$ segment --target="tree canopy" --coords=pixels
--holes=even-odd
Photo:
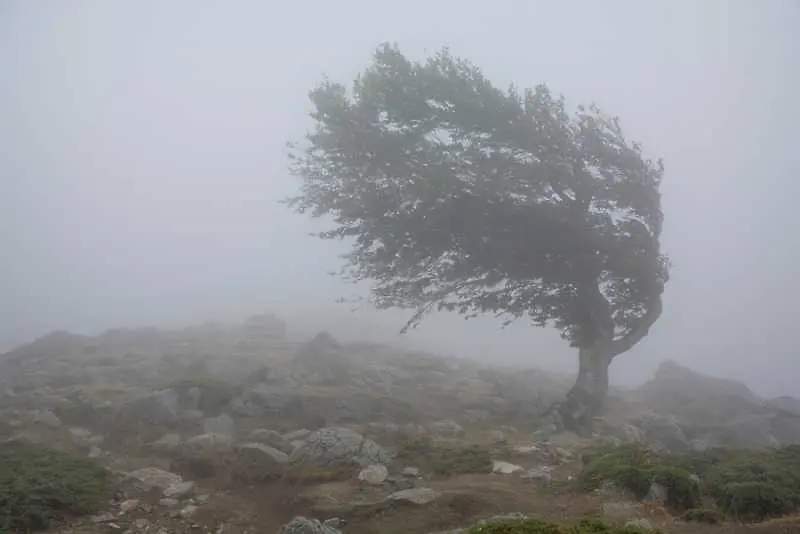
[[[476,66],[443,50],[422,62],[408,60],[396,46],[384,45],[376,51],[371,64],[350,87],[327,80],[311,91],[315,129],[292,151],[292,171],[302,182],[300,194],[286,201],[293,209],[332,221],[332,227],[318,235],[325,239],[346,239],[351,245],[341,274],[350,279],[371,281],[373,302],[378,307],[415,310],[406,328],[415,325],[431,310],[450,310],[469,316],[491,313],[511,321],[526,317],[539,326],[554,325],[573,346],[581,347],[605,338],[612,356],[625,351],[643,337],[661,312],[661,296],[668,278],[669,262],[658,245],[663,221],[659,188],[663,173],[662,162],[644,158],[640,145],[625,139],[618,118],[606,115],[594,105],[568,112],[563,97],[555,97],[545,84],[526,90],[496,88]]]

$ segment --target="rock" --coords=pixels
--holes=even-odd
[[[232,417],[227,414],[221,414],[220,416],[205,419],[203,423],[204,433],[209,434],[214,434],[233,435],[235,426],[235,422]]]
[[[354,464],[364,467],[371,464],[389,465],[391,458],[390,454],[373,441],[350,429],[338,427],[326,427],[310,434],[303,444],[292,453],[289,459],[292,464],[301,463],[308,466],[322,467],[331,466],[350,466]]]
[[[299,429],[287,433],[283,435],[283,438],[289,442],[300,440],[305,440],[311,433],[311,431],[306,429]]]
[[[279,529],[278,534],[342,534],[340,531],[333,527],[314,519],[309,519],[299,516],[294,518],[288,523],[284,525]]]
[[[166,488],[163,492],[163,496],[166,498],[170,498],[181,499],[186,497],[193,493],[195,489],[195,483],[191,481],[186,481],[180,483],[174,484]]]
[[[123,515],[134,509],[139,506],[140,501],[137,499],[128,499],[119,504],[119,509],[120,515]]]
[[[457,437],[463,435],[464,431],[463,427],[453,420],[444,420],[438,421],[429,424],[428,427],[431,432],[439,436],[446,437]]]
[[[94,445],[92,445],[87,455],[88,458],[93,459],[99,458],[103,456],[104,455],[104,451],[98,447]]]
[[[150,447],[157,450],[169,452],[173,451],[178,449],[181,443],[181,438],[179,434],[175,433],[168,433],[163,436],[154,442],[150,443]]]
[[[419,477],[420,472],[418,468],[414,467],[405,467],[402,471],[402,475],[410,477]]]
[[[209,433],[191,437],[185,441],[184,446],[188,451],[197,452],[216,450],[222,450],[231,448],[233,444],[233,440],[232,436],[225,434]]]
[[[541,452],[541,448],[539,446],[532,444],[519,444],[521,445],[516,445],[512,447],[512,451],[518,454],[526,455],[531,454],[535,454]]]
[[[521,466],[504,461],[495,460],[493,463],[493,472],[495,473],[508,475],[523,470]]]
[[[197,421],[201,420],[205,417],[205,413],[202,410],[188,409],[182,412],[182,417],[189,421]]]
[[[158,505],[165,507],[171,508],[177,506],[180,502],[179,500],[172,498],[163,498],[158,501]]]
[[[413,488],[394,492],[386,498],[391,501],[402,501],[420,505],[428,504],[434,501],[438,496],[437,492],[429,488]]]
[[[69,429],[71,435],[76,441],[81,442],[86,442],[90,439],[91,435],[91,431],[83,428],[74,427]]]
[[[634,519],[626,522],[623,526],[627,529],[637,529],[646,532],[650,532],[654,530],[652,526],[648,520],[644,519]]]
[[[358,475],[358,480],[371,484],[376,485],[383,483],[386,479],[388,475],[388,470],[385,465],[376,464],[374,465],[369,465],[361,470]]]
[[[652,445],[660,448],[672,453],[683,453],[691,451],[691,445],[685,433],[674,416],[655,413],[650,413],[641,417],[639,426],[643,429],[646,442]]]
[[[402,476],[388,476],[384,481],[386,486],[390,488],[392,492],[410,489],[415,487],[414,479],[410,477]]]
[[[200,388],[196,386],[192,386],[186,393],[186,408],[189,410],[199,410],[201,400],[202,392]]]
[[[134,521],[134,525],[136,529],[142,530],[146,529],[150,524],[150,521],[146,518],[138,518]]]
[[[258,480],[280,476],[284,471],[289,459],[287,455],[279,450],[260,443],[247,443],[236,447],[237,457],[237,466],[240,475],[247,479]]]
[[[643,431],[636,426],[629,423],[627,423],[622,426],[621,430],[622,436],[623,441],[633,443],[643,443],[645,440],[645,435]]]
[[[51,428],[59,428],[62,426],[62,422],[60,420],[52,411],[46,409],[44,410],[40,410],[35,413],[34,419],[35,423]]]
[[[246,399],[242,397],[235,397],[229,403],[228,408],[235,414],[245,417],[260,417],[267,413],[265,409],[251,399]]]
[[[183,508],[180,512],[180,516],[183,518],[189,518],[195,515],[199,508],[196,505],[190,504]]]
[[[146,467],[130,472],[127,476],[140,482],[145,489],[156,488],[165,489],[173,485],[181,483],[183,481],[181,476],[155,467]]]
[[[287,454],[290,454],[295,448],[286,438],[279,433],[275,431],[267,429],[254,429],[250,434],[250,441],[266,444]]]

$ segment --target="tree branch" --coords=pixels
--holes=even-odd
[[[636,344],[648,335],[650,329],[660,316],[663,308],[661,298],[659,295],[645,314],[637,327],[623,337],[613,342],[611,346],[611,350],[612,358],[629,350]]]

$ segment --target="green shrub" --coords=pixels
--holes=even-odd
[[[466,447],[451,449],[444,449],[440,451],[433,461],[431,467],[434,474],[447,476],[457,474],[488,473],[492,471],[493,467],[493,462],[488,449],[474,445]]]
[[[39,445],[21,442],[8,442],[0,445],[0,532],[28,532],[45,529],[53,522],[98,511],[110,499],[112,488],[108,471],[86,459],[77,458]]]
[[[596,489],[609,482],[620,488],[630,491],[638,499],[642,499],[648,494],[653,483],[657,483],[664,486],[668,489],[667,505],[674,509],[683,510],[697,506],[701,497],[699,489],[692,481],[690,472],[678,466],[670,465],[668,461],[637,445],[626,444],[618,447],[604,447],[598,451],[593,451],[583,457],[586,464],[582,472],[581,479],[584,489],[591,490]]]
[[[536,519],[520,519],[507,521],[475,525],[468,530],[466,534],[642,534],[646,532],[653,534],[653,530],[648,530],[637,527],[624,527],[612,526],[597,520],[584,520],[577,524],[567,526]]]
[[[714,509],[702,508],[697,508],[693,509],[687,510],[683,517],[685,521],[705,523],[708,524],[717,524],[722,522],[722,517],[720,513]]]
[[[652,482],[657,482],[670,490],[667,505],[676,510],[695,509],[704,497],[712,499],[723,514],[740,519],[762,519],[780,516],[797,511],[800,507],[800,446],[795,445],[769,450],[740,450],[720,448],[684,455],[656,455],[632,444],[616,447],[603,446],[584,454],[584,466],[580,479],[584,489],[591,490],[609,482],[628,490],[641,499],[646,495]],[[690,473],[698,475],[703,482],[700,486],[691,480]]]

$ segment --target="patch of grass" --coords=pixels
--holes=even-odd
[[[585,455],[581,481],[584,489],[591,490],[609,482],[630,491],[638,498],[643,498],[654,481],[669,489],[669,497],[666,504],[675,510],[683,511],[698,507],[703,498],[710,498],[723,514],[736,519],[759,520],[786,515],[800,510],[800,446],[795,445],[769,450],[738,450],[721,448],[684,455],[657,455],[638,446],[630,444],[616,447],[606,447],[594,450]],[[702,483],[692,481],[691,474],[697,475]]]
[[[46,529],[53,523],[72,517],[95,513],[108,501],[112,494],[110,474],[103,468],[86,459],[76,458],[65,453],[42,446],[23,442],[8,442],[0,445],[0,532],[29,532]]]
[[[442,449],[435,458],[431,464],[431,468],[434,474],[445,476],[460,474],[465,474],[490,473],[493,468],[493,464],[489,450],[484,447],[473,445],[465,447],[446,449]]]
[[[632,526],[626,527],[612,526],[598,520],[584,520],[574,525],[563,525],[536,519],[520,519],[514,520],[475,525],[467,531],[467,534],[642,534],[646,532],[651,534],[659,531],[649,530]]]

